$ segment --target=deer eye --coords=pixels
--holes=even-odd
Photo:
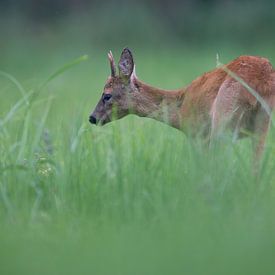
[[[111,94],[104,94],[103,96],[103,100],[104,102],[110,100],[112,96]]]

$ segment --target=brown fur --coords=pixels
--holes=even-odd
[[[270,122],[269,116],[254,96],[246,90],[243,85],[228,74],[224,68],[217,68],[212,71],[206,73],[194,80],[191,84],[184,88],[171,91],[159,89],[146,84],[140,81],[135,75],[133,61],[131,52],[126,48],[122,54],[121,59],[119,64],[120,72],[119,76],[113,76],[108,79],[103,94],[111,94],[112,98],[111,102],[103,102],[103,99],[99,102],[92,116],[96,122],[103,124],[110,122],[113,118],[113,110],[115,105],[116,113],[116,118],[120,118],[128,114],[134,114],[144,117],[150,117],[166,123],[185,132],[187,130],[190,135],[200,135],[207,138],[208,140],[213,139],[219,135],[225,127],[233,131],[236,138],[243,136],[243,132],[254,134],[254,138],[256,146],[255,151],[257,157],[262,153],[266,136]],[[224,66],[229,70],[238,76],[260,95],[272,110],[275,106],[275,73],[269,61],[265,58],[250,56],[241,56]],[[114,70],[111,63],[112,72]]]

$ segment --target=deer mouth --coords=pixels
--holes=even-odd
[[[108,118],[110,117],[106,117],[106,118],[99,121],[98,122],[97,126],[98,125],[102,126],[110,122],[112,121]]]

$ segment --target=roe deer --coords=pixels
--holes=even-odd
[[[226,127],[234,133],[235,138],[244,136],[248,133],[254,134],[255,144],[255,158],[259,158],[263,150],[265,139],[271,119],[270,115],[255,97],[242,84],[247,83],[265,102],[271,111],[275,105],[275,72],[268,59],[252,56],[241,56],[224,66],[206,73],[196,79],[189,86],[176,90],[165,90],[153,87],[140,81],[135,74],[135,66],[131,51],[126,47],[122,52],[118,66],[119,70],[117,75],[115,63],[112,53],[108,53],[111,69],[111,74],[106,83],[101,98],[89,119],[92,124],[98,124],[102,125],[130,114],[135,114],[139,116],[152,118],[166,123],[171,126],[194,135],[201,135],[209,141]],[[232,76],[229,71],[242,79],[242,83]]]

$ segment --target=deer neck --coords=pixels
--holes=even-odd
[[[176,128],[180,128],[181,124],[180,119],[180,107],[182,104],[184,96],[184,89],[176,90],[165,90],[153,87],[140,81],[136,79],[135,81],[135,85],[138,91],[134,93],[133,98],[133,110],[136,115],[143,117],[147,117],[152,118],[170,125]]]

